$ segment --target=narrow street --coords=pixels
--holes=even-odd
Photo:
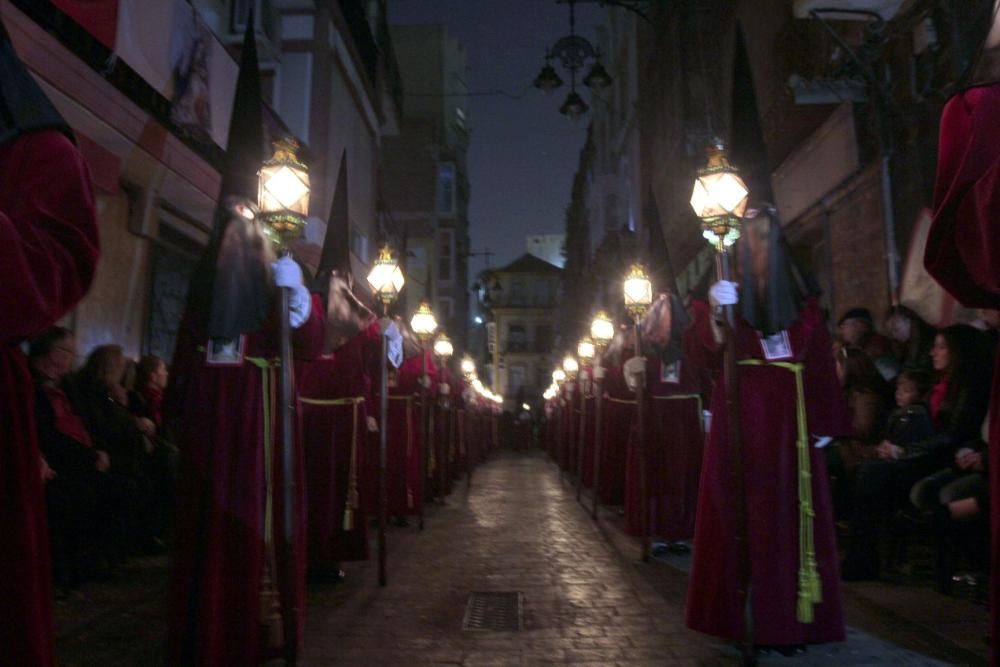
[[[411,526],[389,528],[389,587],[378,588],[375,561],[345,564],[347,579],[339,586],[309,586],[304,666],[524,665],[738,665],[736,651],[721,642],[685,629],[683,619],[687,580],[684,557],[640,564],[635,542],[617,529],[617,511],[604,509],[597,524],[576,501],[572,486],[539,451],[501,452],[474,472],[471,489],[460,483],[444,505],[430,506],[424,531]],[[908,586],[881,583],[845,586],[848,642],[812,648],[796,657],[762,656],[760,665],[797,666],[986,664],[983,617],[968,601]],[[162,604],[168,569],[166,557],[136,559],[111,582],[92,583],[57,604],[57,655],[63,667],[160,666],[165,625]],[[463,630],[469,594],[483,592],[521,593],[521,630]],[[935,634],[933,618],[942,620]]]

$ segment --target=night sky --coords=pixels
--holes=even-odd
[[[517,97],[490,95],[470,97],[471,142],[469,159],[470,201],[470,233],[473,253],[488,247],[496,253],[490,260],[493,267],[505,265],[525,252],[525,237],[530,234],[564,232],[564,213],[590,116],[574,122],[557,112],[569,90],[569,74],[557,66],[557,71],[566,83],[547,97],[530,85],[544,63],[544,50],[569,32],[569,6],[550,0],[389,0],[389,17],[392,24],[444,23],[450,34],[461,42],[466,51],[469,74],[468,86],[470,93],[500,89]],[[577,4],[577,33],[596,43],[595,27],[602,22],[604,11],[595,3]],[[485,265],[483,257],[470,258],[470,281]],[[589,103],[590,93],[582,86],[581,94]]]

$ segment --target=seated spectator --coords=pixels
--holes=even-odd
[[[870,311],[865,308],[854,308],[847,311],[838,322],[838,338],[843,345],[861,348],[875,364],[883,378],[887,381],[893,380],[900,369],[892,353],[890,342],[886,338],[875,331],[874,322]]]
[[[886,328],[894,354],[900,369],[921,369],[929,372],[932,370],[930,352],[936,334],[935,329],[912,310],[904,306],[897,305],[890,308],[886,318]]]
[[[35,382],[35,410],[40,449],[50,470],[46,491],[54,570],[57,585],[63,589],[75,587],[108,556],[104,549],[109,543],[108,523],[100,518],[108,511],[111,495],[107,472],[110,466],[110,459],[106,451],[97,446],[60,385],[71,369],[76,354],[74,335],[63,327],[53,327],[32,340],[29,352],[29,362]]]
[[[850,517],[851,488],[858,467],[863,461],[875,457],[875,446],[881,437],[889,405],[889,387],[871,360],[860,347],[847,346],[837,348],[835,355],[837,375],[845,394],[852,423],[852,438],[840,440],[826,450],[828,469],[832,479],[835,513],[838,518]]]
[[[121,347],[116,345],[104,345],[93,349],[82,369],[69,382],[68,393],[92,436],[106,446],[111,458],[110,472],[122,488],[126,496],[121,507],[125,512],[123,541],[119,544],[123,554],[149,540],[149,513],[152,491],[150,467],[154,446],[150,438],[155,435],[155,425],[146,417],[133,417],[127,408],[128,400],[127,394],[120,383],[126,360]]]
[[[877,578],[879,571],[878,541],[881,521],[903,505],[913,485],[949,461],[959,445],[976,437],[985,414],[989,397],[990,365],[983,355],[984,349],[979,331],[967,325],[954,325],[939,331],[931,352],[932,364],[938,378],[932,389],[929,400],[933,433],[928,437],[904,444],[885,440],[877,447],[878,459],[864,462],[859,469],[856,484],[850,544],[841,573],[846,581]]]
[[[155,426],[153,433],[147,437],[153,446],[149,469],[152,486],[152,495],[150,537],[147,546],[154,549],[161,545],[166,534],[170,517],[173,511],[178,459],[178,451],[163,421],[163,398],[170,374],[164,361],[155,355],[146,355],[135,366],[134,388],[129,393],[129,409],[135,417],[150,420]]]

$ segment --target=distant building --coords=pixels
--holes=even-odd
[[[488,352],[487,377],[493,380],[492,389],[505,398],[506,407],[512,407],[517,399],[532,401],[548,386],[550,379],[553,340],[555,335],[562,269],[531,254],[525,254],[508,265],[493,271],[489,282],[487,300],[493,319],[487,324]]]
[[[528,253],[560,268],[563,268],[565,264],[565,247],[566,234],[544,234],[542,235],[531,235],[526,238],[526,249]]]
[[[400,134],[386,140],[383,166],[384,192],[388,209],[388,225],[394,237],[406,245],[405,269],[407,281],[399,308],[409,316],[423,298],[430,298],[439,323],[460,349],[465,349],[469,316],[468,279],[468,213],[469,187],[467,173],[469,122],[466,94],[467,67],[464,49],[460,43],[449,35],[445,25],[398,25],[391,27],[392,40],[396,50],[405,92]]]

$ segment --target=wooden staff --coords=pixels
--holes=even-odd
[[[595,394],[595,422],[594,445],[594,457],[593,490],[591,512],[592,519],[597,520],[598,499],[601,465],[602,411],[603,387],[603,376],[604,372],[601,353],[599,351],[595,357],[594,372]]]

